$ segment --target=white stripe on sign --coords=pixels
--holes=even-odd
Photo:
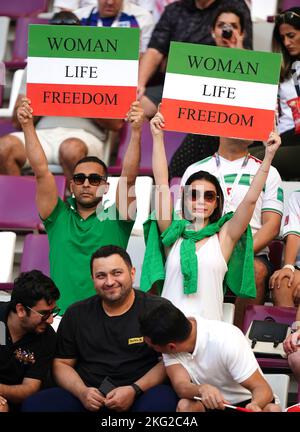
[[[213,104],[230,105],[234,106],[254,108],[270,110],[274,110],[276,105],[277,91],[277,85],[249,82],[245,83],[244,81],[219,79],[215,78],[203,77],[179,74],[167,73],[166,75],[163,93],[163,98],[189,101],[202,102]]]
[[[110,86],[136,86],[138,77],[138,60],[118,60],[96,59],[55,58],[51,59],[49,58],[29,57],[28,62],[27,83],[74,85],[74,84],[83,85],[93,85],[97,86],[101,85]]]

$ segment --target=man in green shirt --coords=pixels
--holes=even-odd
[[[144,113],[138,102],[133,102],[128,113],[127,119],[131,124],[131,137],[123,163],[123,167],[116,194],[116,204],[103,211],[102,199],[109,187],[107,180],[107,167],[101,160],[95,157],[86,157],[76,163],[70,185],[73,196],[65,204],[58,196],[54,175],[49,171],[47,159],[36,134],[33,122],[33,110],[28,99],[24,98],[18,110],[18,119],[24,131],[26,153],[37,180],[37,205],[40,216],[44,223],[48,235],[50,247],[50,269],[51,277],[59,288],[61,295],[59,303],[62,314],[71,303],[87,298],[95,294],[92,281],[89,272],[89,265],[90,257],[95,250],[104,245],[111,244],[126,248],[134,222],[135,210],[135,198],[134,187],[139,168],[140,152],[141,129],[144,118]]]

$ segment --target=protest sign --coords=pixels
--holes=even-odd
[[[136,100],[136,93],[138,74],[139,40],[139,28],[116,28],[40,25],[30,25],[29,32],[28,66],[27,77],[27,95],[31,100],[35,115],[53,115],[104,118],[124,118],[132,101]]]
[[[177,42],[171,43],[163,94],[161,111],[164,116],[167,130],[258,140],[265,140],[273,128],[279,77],[281,58],[280,54],[210,46]]]

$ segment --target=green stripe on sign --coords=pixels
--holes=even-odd
[[[277,190],[277,200],[283,202],[284,198],[283,189],[279,187]]]
[[[29,42],[28,57],[68,58],[107,59],[137,60],[139,53],[139,38],[140,30],[137,28],[115,28],[68,26],[39,25],[29,25]]]
[[[270,84],[278,84],[281,60],[281,55],[276,53],[261,52],[239,49],[216,47],[198,44],[191,44],[180,42],[171,42],[171,45],[168,59],[167,72],[172,73],[227,79]]]

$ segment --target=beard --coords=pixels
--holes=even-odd
[[[92,200],[88,202],[85,201],[80,199],[81,198],[76,198],[77,203],[79,203],[81,207],[88,209],[91,208],[97,207],[97,206],[102,199],[102,196],[98,197],[96,197]]]

